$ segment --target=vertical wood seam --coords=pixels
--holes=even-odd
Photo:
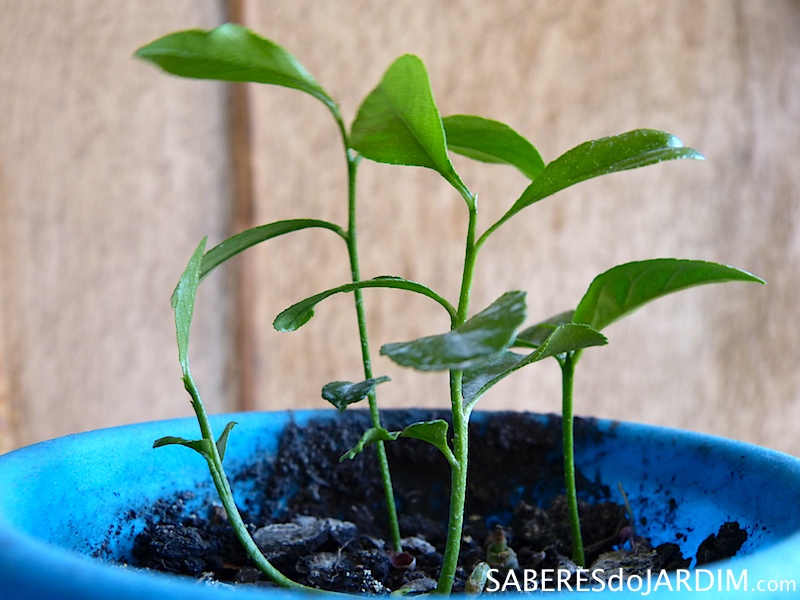
[[[0,455],[15,447],[15,435],[13,429],[13,412],[11,404],[9,374],[10,370],[7,361],[7,350],[3,342],[0,340]],[[3,341],[7,337],[3,335]],[[3,323],[0,319],[0,325]]]
[[[233,202],[231,225],[231,234],[237,233],[254,226],[255,211],[252,160],[252,127],[250,89],[249,84],[228,84],[229,96],[228,114],[233,180],[232,184]],[[255,267],[251,254],[245,253],[239,258],[235,276],[235,309],[234,370],[238,379],[238,399],[234,399],[234,406],[240,410],[254,410],[256,406],[255,391],[256,356],[255,315],[255,296],[254,273]],[[244,24],[245,9],[243,0],[229,0],[227,4],[229,22]]]
[[[15,415],[11,394],[11,365],[9,320],[10,316],[10,300],[7,295],[12,287],[11,263],[12,257],[8,218],[9,213],[4,202],[7,198],[3,195],[0,199],[0,280],[3,286],[0,290],[0,454],[10,451],[18,445],[19,435],[14,429]],[[4,193],[3,185],[0,185],[0,194]],[[0,177],[0,184],[4,183]]]

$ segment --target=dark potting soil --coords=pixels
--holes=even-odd
[[[449,493],[449,467],[439,452],[427,443],[405,438],[386,445],[397,499],[404,553],[394,556],[390,550],[382,489],[372,447],[351,461],[339,462],[339,457],[356,443],[370,423],[364,411],[349,411],[338,418],[285,428],[276,457],[248,466],[234,477],[231,486],[246,485],[255,490],[240,508],[249,530],[268,559],[291,579],[320,588],[345,592],[385,594],[403,587],[421,593],[435,587],[445,542]],[[467,577],[478,562],[487,562],[504,573],[509,570],[576,569],[569,559],[571,544],[562,487],[560,419],[553,416],[547,424],[518,413],[497,413],[493,418],[471,425],[467,509],[454,591],[463,591]],[[143,532],[136,538],[133,565],[231,584],[272,585],[252,564],[234,536],[221,505],[214,503],[201,515],[183,509],[194,493],[189,489],[184,495],[157,502]],[[604,568],[610,576],[622,568],[628,573],[689,568],[691,557],[684,557],[676,543],[652,548],[647,540],[636,535],[624,506],[608,501],[611,490],[577,473],[583,537],[589,569]],[[702,543],[695,558],[698,565],[735,555],[748,536],[736,523],[727,523]],[[399,429],[420,418],[420,412],[390,411],[382,418],[387,429]],[[575,425],[575,439],[598,434],[580,418]],[[444,413],[431,411],[424,419],[445,418]]]

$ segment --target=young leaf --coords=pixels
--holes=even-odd
[[[597,330],[601,330],[610,324],[637,309],[644,304],[662,296],[684,289],[704,284],[733,281],[765,283],[762,279],[736,268],[711,262],[667,258],[628,263],[614,267],[595,278],[574,313],[573,322],[587,324]]]
[[[225,427],[222,433],[219,437],[216,442],[216,446],[221,460],[223,460],[225,455],[228,440],[230,432],[237,423],[235,422],[229,422]]]
[[[196,30],[181,31],[164,36],[138,49],[135,56],[154,63],[169,73],[189,78],[210,79],[234,82],[248,82],[278,85],[303,91],[322,101],[333,111],[338,111],[335,102],[297,60],[294,56],[278,45],[237,24],[226,23],[210,31]]]
[[[455,462],[455,458],[449,446],[447,438],[447,433],[449,425],[445,420],[437,419],[438,420],[420,422],[414,423],[404,428],[400,433],[401,437],[417,439],[428,443],[436,447],[445,457],[451,465]]]
[[[371,427],[364,433],[358,443],[351,449],[340,457],[339,462],[342,462],[347,459],[352,460],[355,456],[364,451],[367,446],[382,441],[394,441],[400,436],[401,432],[390,432],[383,428],[379,427]]]
[[[525,366],[549,357],[555,357],[593,346],[606,345],[607,339],[599,332],[586,324],[561,323],[551,330],[550,334],[540,342],[535,350],[526,357],[509,351],[487,363],[466,371],[463,376],[462,384],[465,406],[472,406],[488,390],[511,373]]]
[[[470,368],[507,349],[513,342],[516,331],[524,319],[526,310],[525,293],[520,291],[506,293],[488,307],[455,329],[443,334],[430,336],[407,342],[386,344],[380,350],[380,354],[387,356],[400,365],[422,370],[460,370]]]
[[[464,370],[462,378],[462,392],[465,406],[471,406],[490,388],[515,370],[519,362],[523,360],[525,355],[507,351],[499,354],[482,363],[476,367]]]
[[[429,288],[421,284],[400,278],[394,277],[378,277],[373,279],[347,284],[327,290],[303,300],[282,311],[274,320],[273,325],[276,330],[284,332],[294,331],[309,321],[314,315],[314,308],[321,301],[337,293],[350,292],[357,289],[372,288],[390,288],[407,290],[426,296],[434,300],[444,307],[452,317],[456,314],[455,309],[444,299]]]
[[[448,423],[443,420],[430,421],[414,423],[399,431],[392,432],[380,427],[372,427],[365,432],[357,444],[345,454],[340,457],[339,461],[342,462],[347,459],[351,460],[368,446],[381,441],[393,441],[401,437],[417,439],[432,444],[440,450],[448,461],[452,463],[455,459],[449,447],[447,440]]]
[[[464,115],[453,115],[442,119],[446,135],[447,146],[451,151],[482,162],[507,164],[515,167],[530,179],[534,179],[544,168],[544,163],[539,153],[531,143],[508,126],[502,123],[476,116]]]
[[[586,142],[568,151],[547,165],[504,216],[484,234],[484,238],[522,209],[577,183],[606,174],[637,168],[667,160],[684,159],[704,160],[703,156],[694,149],[684,147],[681,141],[673,135],[658,130],[640,129],[617,135]]]
[[[230,237],[207,252],[203,257],[200,274],[200,280],[204,279],[212,270],[232,257],[252,246],[262,242],[284,234],[308,228],[320,228],[332,230],[346,240],[346,233],[338,226],[329,222],[311,219],[294,219],[276,222],[246,230]]]
[[[184,438],[172,436],[166,436],[156,440],[153,445],[153,448],[157,448],[172,445],[179,445],[184,446],[196,451],[207,459],[211,459],[211,454],[209,446],[210,441],[205,439],[193,440],[188,440]]]
[[[528,347],[537,348],[550,336],[558,325],[571,322],[574,312],[570,310],[556,315],[544,321],[527,328],[518,334],[514,346],[517,347]]]
[[[189,339],[197,288],[199,284],[199,274],[206,242],[205,237],[196,248],[172,296],[172,306],[174,310],[180,363],[185,377],[189,376],[189,360],[188,355]]]
[[[591,326],[581,323],[564,323],[557,326],[553,331],[536,350],[520,363],[520,367],[549,357],[553,357],[580,350],[593,346],[607,345],[607,340],[605,336]]]
[[[436,170],[467,199],[472,197],[454,169],[449,159],[442,122],[434,100],[426,70],[422,61],[414,55],[404,55],[397,59],[387,70],[378,86],[368,95],[362,104],[353,123],[350,141],[352,148],[368,159],[383,163],[424,167]]]
[[[341,381],[332,382],[325,385],[322,389],[322,397],[331,403],[342,413],[348,405],[365,399],[374,388],[381,383],[390,381],[389,377],[383,376],[376,378],[372,378],[356,383]]]

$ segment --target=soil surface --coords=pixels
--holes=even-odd
[[[277,456],[237,473],[231,485],[251,485],[255,491],[240,508],[256,542],[268,558],[291,579],[320,588],[355,593],[385,594],[402,587],[417,593],[433,589],[441,565],[446,533],[449,468],[438,450],[422,442],[406,438],[387,444],[399,513],[404,552],[395,556],[390,549],[382,493],[372,447],[351,461],[338,462],[339,457],[354,445],[370,423],[363,411],[349,411],[336,419],[288,426],[283,433]],[[544,424],[518,413],[498,413],[491,421],[471,426],[469,487],[461,556],[454,591],[464,591],[466,579],[478,563],[484,562],[505,572],[534,569],[576,569],[569,557],[571,545],[562,488],[560,421],[556,416]],[[132,563],[136,566],[181,574],[225,584],[272,585],[252,564],[233,535],[222,507],[216,502],[201,516],[183,509],[194,493],[188,489],[184,495],[157,502],[143,533],[137,537]],[[627,573],[687,568],[694,558],[699,565],[735,555],[748,536],[736,523],[725,523],[700,546],[696,557],[684,557],[676,544],[663,544],[653,549],[646,539],[637,536],[624,506],[608,501],[610,490],[578,474],[583,537],[589,569],[603,568],[610,575],[624,568]],[[420,418],[420,412],[388,411],[383,418],[386,429],[399,429]],[[576,420],[575,439],[597,434],[582,420]],[[424,419],[445,418],[443,413],[431,411]]]

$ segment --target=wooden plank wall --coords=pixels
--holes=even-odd
[[[507,288],[528,290],[532,320],[572,307],[595,274],[621,261],[671,255],[729,262],[767,278],[768,287],[733,285],[691,291],[661,301],[607,330],[612,344],[585,354],[577,383],[578,413],[659,423],[736,437],[799,454],[800,376],[795,366],[800,352],[796,291],[800,285],[797,207],[800,179],[791,159],[800,151],[800,7],[791,0],[680,0],[668,3],[502,0],[417,1],[243,0],[240,20],[290,49],[341,104],[348,121],[394,57],[410,51],[424,58],[442,113],[475,113],[507,122],[534,142],[548,161],[583,140],[641,127],[666,128],[706,154],[708,161],[667,164],[581,184],[523,213],[484,248],[473,305],[478,310]],[[11,3],[0,15],[0,327],[0,435],[7,447],[92,427],[188,413],[177,379],[167,298],[183,263],[202,234],[214,241],[245,226],[290,217],[319,217],[345,223],[345,176],[333,122],[318,102],[290,90],[245,85],[235,106],[250,107],[238,126],[228,127],[231,108],[223,86],[171,79],[128,59],[135,46],[171,29],[220,23],[227,8],[216,2],[123,3],[113,10],[97,0],[58,2]],[[237,263],[250,277],[245,288],[228,268],[204,290],[193,352],[195,369],[213,409],[323,406],[318,390],[326,381],[359,377],[351,298],[331,298],[305,328],[291,335],[271,332],[270,321],[285,305],[348,278],[344,250],[334,237],[305,232],[264,246]],[[433,286],[452,298],[456,294],[465,217],[462,202],[432,172],[363,163],[361,171],[363,275],[398,274]],[[393,292],[373,291],[366,298],[375,346],[443,329],[447,322],[427,302]],[[554,364],[537,366],[497,387],[482,407],[558,410],[558,370]],[[457,161],[462,178],[479,194],[484,228],[520,194],[525,180],[507,168]],[[406,372],[376,358],[376,370],[395,379],[381,389],[384,406],[446,406],[444,377]],[[232,176],[230,138],[253,175]],[[252,183],[254,205],[241,202]]]
[[[100,0],[38,0],[27,2],[3,1],[0,16],[0,298],[4,364],[0,366],[7,379],[5,447],[92,428],[192,413],[180,385],[169,296],[193,248],[204,234],[219,238],[229,230],[231,183],[225,86],[169,79],[131,57],[137,46],[169,30],[190,25],[210,27],[225,19],[225,4],[210,0],[107,2]],[[225,326],[232,318],[231,301],[222,295],[222,278],[206,290],[208,301],[197,332],[198,361],[209,366],[205,384],[215,409],[228,408],[237,379],[224,377],[232,370],[232,335]]]

